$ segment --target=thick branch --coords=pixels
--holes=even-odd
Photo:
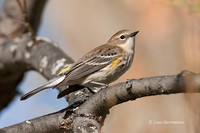
[[[183,72],[177,75],[166,76],[154,77],[130,80],[125,83],[120,83],[103,90],[99,92],[99,93],[92,96],[75,111],[75,113],[82,117],[81,121],[82,121],[86,120],[91,117],[96,119],[98,122],[99,118],[101,121],[97,124],[92,124],[95,122],[89,123],[86,124],[97,128],[102,126],[104,119],[110,108],[118,104],[131,100],[135,100],[135,99],[147,96],[158,95],[169,94],[189,92],[190,93],[195,93],[200,92],[200,75],[195,74],[188,71],[183,71]],[[79,129],[83,125],[79,122],[81,117],[77,117],[77,121],[75,117],[74,124],[73,130]],[[86,127],[84,128],[88,128],[90,127]],[[100,124],[101,126],[98,125]]]
[[[23,78],[24,72],[31,66],[25,65],[23,65],[27,62],[23,62],[21,54],[26,54],[26,56],[30,56],[29,53],[22,49],[21,51],[18,49],[21,48],[25,45],[20,46],[22,34],[26,32],[27,26],[27,22],[24,21],[24,18],[19,6],[16,0],[5,0],[3,7],[3,10],[1,10],[0,15],[0,86],[1,84],[0,91],[0,111],[9,104],[17,93],[16,88]],[[45,4],[46,0],[41,1],[39,0],[27,0],[26,5],[28,19],[33,26],[35,32],[38,28],[39,27],[40,17],[42,13],[42,10]],[[16,57],[15,58],[16,54],[21,56],[20,57]],[[35,11],[38,6],[41,8],[38,8],[36,13]],[[30,40],[29,36],[26,37]],[[19,51],[22,52],[23,53],[19,53]],[[17,59],[21,58],[21,60]]]
[[[52,78],[60,70],[65,67],[69,64],[73,63],[73,60],[68,56],[59,48],[58,48],[56,43],[51,41],[47,39],[43,39],[43,41],[38,41],[37,45],[33,45],[33,40],[29,32],[25,34],[27,25],[24,19],[24,15],[20,10],[20,8],[16,0],[6,0],[4,4],[2,12],[0,14],[0,86],[1,84],[0,91],[0,111],[9,104],[18,92],[16,91],[18,84],[22,81],[24,73],[29,70],[35,70],[39,72],[48,79]],[[40,19],[46,0],[41,1],[39,0],[27,0],[26,5],[27,13],[28,19],[32,26],[34,31],[36,32],[39,26]],[[84,100],[92,94],[85,88],[81,96],[77,96],[73,93],[67,97],[70,104],[72,104],[76,101],[86,101]],[[58,89],[62,90],[65,88],[60,88]]]
[[[40,117],[27,121],[21,123],[8,127],[1,129],[0,130],[1,133],[63,133],[64,131],[64,129],[60,129],[59,127],[59,123],[62,121],[62,116],[64,115],[64,111],[60,111],[53,114],[51,114]]]
[[[16,93],[13,92],[15,92],[16,87],[20,82],[22,78],[24,73],[29,70],[35,70],[39,72],[45,77],[49,79],[56,75],[59,70],[60,70],[69,63],[70,64],[73,62],[71,58],[64,53],[58,46],[56,43],[46,39],[42,40],[38,40],[38,45],[34,45],[34,43],[29,33],[27,33],[17,38],[12,41],[0,45],[0,81],[1,87],[0,92],[1,90],[0,97],[1,106],[0,110],[1,109],[6,106],[6,103],[9,103],[8,94],[9,96],[11,93],[13,98]],[[7,100],[8,102],[4,102]]]
[[[168,94],[183,93],[188,93],[186,92],[193,93],[200,92],[200,75],[196,74],[186,71],[185,71],[177,75],[164,76],[136,79],[130,80],[126,82],[117,84],[108,88],[106,88],[95,94],[77,108],[78,107],[68,107],[68,108],[65,114],[65,120],[60,125],[68,130],[73,130],[73,132],[77,132],[100,131],[100,127],[101,127],[104,121],[105,116],[109,111],[109,109],[115,105],[131,100],[135,100],[137,98],[148,96]],[[3,128],[2,131],[14,130],[14,129],[19,127],[19,125],[14,125],[14,126]],[[57,120],[51,120],[56,122],[60,122],[60,118],[63,117],[63,113],[58,113],[59,117],[52,117]],[[25,132],[24,130],[28,125],[22,123],[23,127],[20,131],[21,133]],[[41,122],[41,118],[34,119],[34,123]],[[28,129],[34,131],[36,129]],[[45,125],[45,120],[44,123],[39,123]],[[49,115],[56,115],[57,113]],[[33,121],[31,120],[30,121],[33,123]]]
[[[76,112],[81,114],[84,113],[92,114],[101,115],[108,112],[109,109],[115,105],[125,102],[129,100],[134,100],[141,97],[156,95],[170,94],[188,92],[200,92],[200,75],[195,74],[188,71],[184,71],[177,75],[165,76],[163,76],[146,78],[129,80],[125,83],[120,83],[110,87],[108,89],[104,89],[97,94],[89,98],[86,102],[81,105],[78,111]]]

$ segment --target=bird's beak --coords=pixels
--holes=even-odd
[[[131,32],[130,37],[134,37],[139,31],[137,31],[132,33]]]

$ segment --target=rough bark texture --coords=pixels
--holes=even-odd
[[[22,123],[15,125],[9,127],[4,129],[0,129],[0,132],[3,133],[35,133],[45,133],[43,132],[50,133],[63,133],[65,129],[60,129],[59,127],[59,123],[62,119],[63,111],[61,111],[54,114],[51,114],[47,115],[37,118],[30,120],[28,120]]]
[[[185,93],[200,93],[200,75],[192,73],[187,71],[183,71],[183,72],[177,75],[163,76],[146,78],[129,80],[125,82],[114,85],[104,89],[88,98],[84,103],[75,103],[68,107],[68,108],[58,112],[37,118],[21,123],[8,127],[1,129],[2,132],[17,131],[21,133],[32,132],[52,132],[50,131],[59,132],[64,131],[63,128],[67,131],[80,132],[100,132],[100,129],[104,121],[106,114],[109,113],[109,109],[115,105],[131,100],[135,100],[135,99],[147,96],[160,95],[166,94]],[[58,128],[58,123],[60,124],[59,126],[61,129]],[[48,128],[42,128],[44,127],[50,127]]]

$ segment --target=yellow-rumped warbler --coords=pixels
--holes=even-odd
[[[109,39],[107,43],[96,48],[86,54],[81,58],[75,62],[75,63],[61,71],[56,77],[50,80],[45,84],[37,88],[26,94],[21,97],[21,100],[24,100],[37,93],[45,89],[50,88],[54,88],[64,86],[69,86],[66,90],[65,95],[82,88],[80,86],[89,87],[98,87],[107,85],[117,79],[129,69],[133,61],[135,45],[135,35],[140,31],[132,32],[128,30],[121,30],[115,34]],[[79,88],[73,89],[73,87],[70,90],[70,86],[75,86],[80,84]],[[61,95],[57,97],[60,97],[64,95]]]

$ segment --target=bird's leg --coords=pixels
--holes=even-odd
[[[90,87],[85,87],[93,94],[97,93],[95,92],[97,91],[93,91]]]
[[[109,86],[110,85],[106,84],[100,82],[92,81],[90,83],[101,87],[95,87],[91,89],[90,87],[87,87],[89,91],[93,93],[93,94],[99,92],[101,89],[109,87]]]
[[[105,86],[105,88],[110,87],[108,86],[110,85],[106,84],[100,82],[92,81],[90,83],[101,86]]]

